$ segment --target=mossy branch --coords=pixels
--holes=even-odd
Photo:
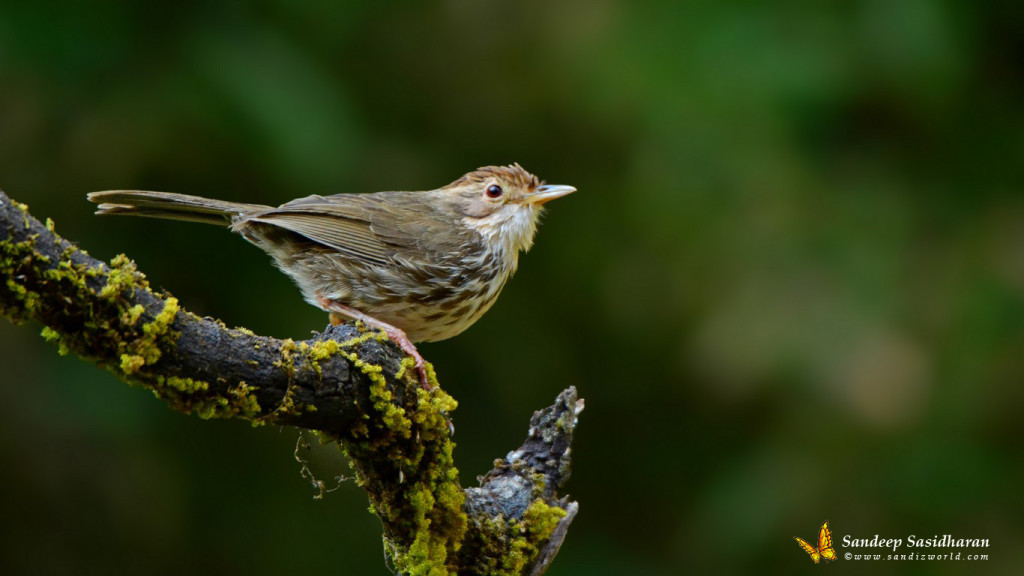
[[[172,408],[204,418],[239,418],[258,424],[288,425],[315,431],[337,442],[353,461],[359,485],[365,489],[384,527],[385,548],[399,573],[415,575],[470,574],[542,574],[556,554],[579,506],[558,494],[570,473],[569,449],[577,417],[583,406],[573,387],[561,393],[553,406],[534,414],[526,442],[480,478],[480,487],[462,489],[453,460],[449,415],[457,403],[437,385],[429,392],[422,389],[409,359],[382,334],[349,324],[331,326],[312,340],[298,342],[260,336],[183,310],[172,295],[154,292],[130,259],[121,254],[106,264],[56,235],[52,221],[42,224],[0,190],[0,314],[13,322],[40,321],[44,338],[57,344],[61,354],[73,354],[102,366],[123,381],[149,389]]]

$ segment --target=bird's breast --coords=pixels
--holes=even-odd
[[[416,304],[406,311],[404,320],[408,327],[407,331],[413,341],[436,341],[450,338],[462,332],[478,320],[495,302],[503,287],[514,271],[515,261],[510,262],[502,253],[489,250],[485,250],[470,254],[463,254],[458,261],[447,264],[444,272],[436,273],[432,282],[419,285],[412,296]]]

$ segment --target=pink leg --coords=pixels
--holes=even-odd
[[[384,330],[390,339],[400,347],[403,351],[414,359],[417,372],[420,378],[421,385],[427,392],[431,390],[425,366],[425,361],[404,331],[361,312],[332,300],[320,297],[320,306],[331,313],[331,323],[335,325],[341,322],[336,322],[336,314],[352,319],[361,321],[370,326]]]

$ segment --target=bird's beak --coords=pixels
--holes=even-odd
[[[576,188],[568,185],[542,185],[537,187],[534,191],[523,196],[523,201],[528,204],[536,204],[541,205],[549,201],[569,194],[576,191]]]

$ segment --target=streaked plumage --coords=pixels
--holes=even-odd
[[[517,165],[480,168],[441,188],[422,192],[386,192],[304,197],[276,207],[219,201],[171,193],[140,191],[108,191],[89,194],[89,199],[100,204],[97,214],[125,214],[230,225],[231,229],[270,254],[280,268],[296,282],[307,301],[337,316],[362,319],[381,326],[423,365],[411,342],[407,346],[400,341],[438,341],[460,334],[491,307],[504,285],[518,267],[518,253],[531,247],[543,202],[575,191],[569,186],[547,186]]]

